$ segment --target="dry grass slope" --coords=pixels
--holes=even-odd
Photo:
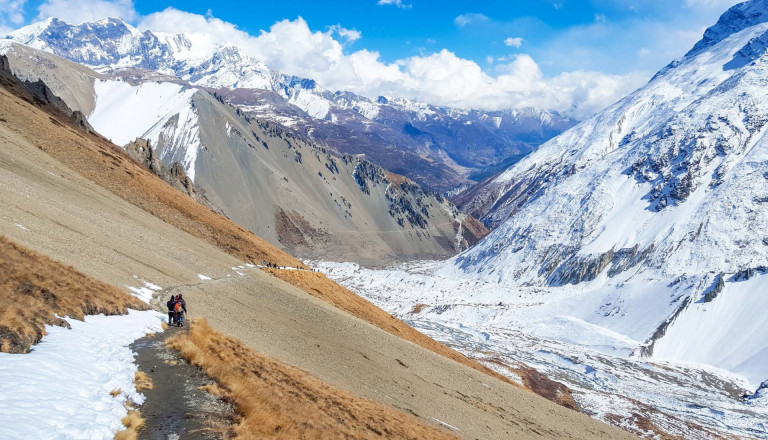
[[[130,410],[126,416],[121,419],[122,424],[125,426],[125,429],[117,432],[114,437],[114,440],[136,440],[140,431],[144,428],[146,422],[139,411],[135,410]]]
[[[226,391],[226,397],[235,403],[241,418],[235,429],[238,438],[248,439],[455,439],[452,435],[422,424],[415,419],[388,407],[355,396],[348,392],[328,385],[299,369],[281,363],[247,348],[236,340],[213,331],[203,319],[192,323],[189,333],[178,333],[167,341],[170,347],[178,350],[192,363],[198,365]]]
[[[55,316],[68,317],[82,320],[86,314],[104,314],[108,315],[125,314],[128,308],[143,310],[149,307],[142,301],[116,288],[89,277],[73,269],[37,253],[19,246],[0,236],[0,305],[0,352],[24,353],[45,334],[45,325],[55,325],[66,326],[66,321]]]

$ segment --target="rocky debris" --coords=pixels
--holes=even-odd
[[[169,168],[164,165],[157,156],[149,140],[137,139],[123,147],[127,154],[139,163],[143,165],[174,188],[187,195],[199,202],[203,202],[204,198],[199,195],[194,183],[187,175],[182,165],[175,161]]]

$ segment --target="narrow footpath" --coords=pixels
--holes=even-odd
[[[146,398],[145,403],[140,406],[140,412],[146,420],[146,426],[139,434],[139,440],[210,440],[231,438],[230,433],[235,415],[233,406],[199,388],[215,383],[198,368],[186,362],[178,352],[167,347],[164,340],[178,331],[187,331],[187,327],[170,327],[165,331],[142,338],[132,344],[131,348],[137,355],[136,360],[139,370],[148,374],[153,384],[153,389],[142,391]]]

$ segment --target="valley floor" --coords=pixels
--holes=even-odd
[[[523,363],[570,387],[575,400],[586,414],[644,436],[651,437],[658,433],[690,439],[713,439],[734,435],[749,438],[768,438],[768,398],[744,399],[743,395],[754,393],[755,388],[742,377],[704,365],[639,358],[629,355],[629,350],[594,349],[609,339],[599,333],[574,335],[574,328],[565,316],[559,321],[547,318],[547,337],[532,334],[529,328],[512,319],[503,324],[496,320],[485,321],[492,313],[488,310],[503,304],[458,304],[447,301],[440,303],[441,294],[424,295],[423,291],[434,283],[451,286],[451,282],[438,280],[430,272],[428,264],[403,265],[394,270],[369,270],[352,264],[322,263],[317,266],[331,278],[361,295],[433,338],[448,345],[514,379],[520,380],[513,369]],[[586,347],[569,342],[583,336]],[[455,285],[446,288],[471,290],[480,288]],[[520,309],[521,314],[526,305],[517,305]]]

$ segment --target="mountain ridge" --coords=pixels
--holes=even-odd
[[[49,19],[10,33],[6,38],[40,50],[44,50],[104,72],[115,69],[142,68],[177,77],[199,87],[210,88],[257,117],[266,118],[292,127],[317,142],[342,154],[366,153],[383,166],[410,177],[424,186],[445,191],[467,181],[469,173],[498,163],[510,156],[528,153],[542,142],[572,125],[575,121],[556,112],[532,109],[488,112],[438,107],[402,98],[382,97],[371,99],[349,92],[332,92],[322,88],[315,81],[269,70],[263,62],[252,59],[233,45],[211,45],[182,34],[142,32],[119,19],[109,19],[73,26],[57,19]],[[259,93],[237,93],[230,97],[223,90],[255,90]],[[351,135],[363,140],[362,144],[346,141]],[[347,135],[338,135],[339,128]]]

